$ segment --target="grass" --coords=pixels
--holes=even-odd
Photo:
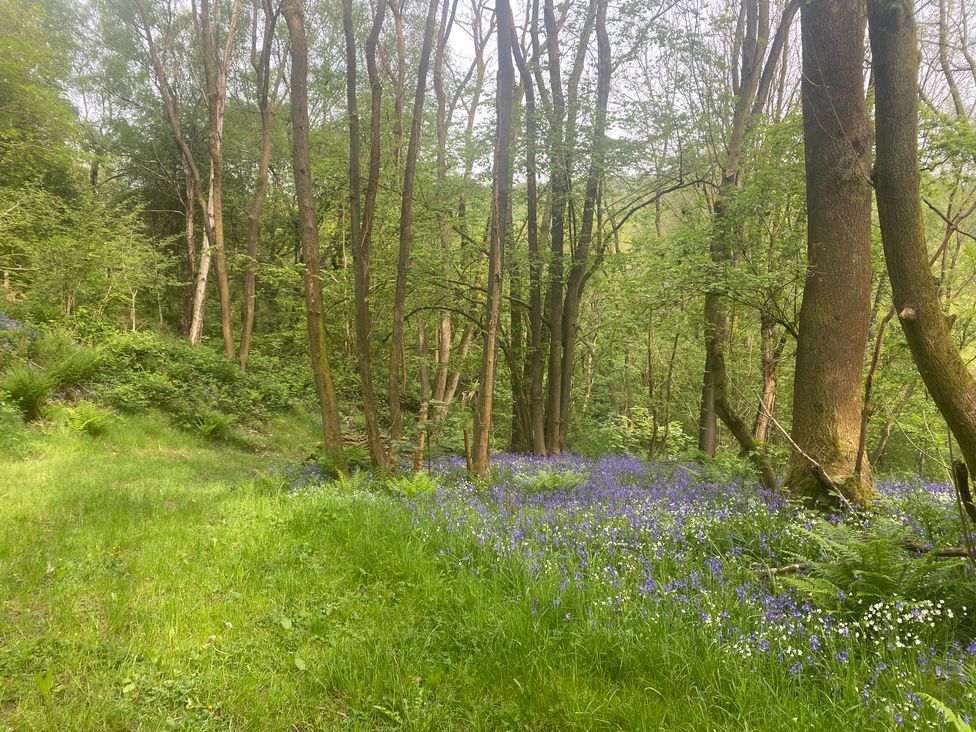
[[[443,555],[444,535],[419,529],[405,501],[356,488],[316,490],[297,496],[271,490],[253,476],[281,456],[294,457],[316,441],[309,424],[298,418],[283,419],[264,435],[250,435],[250,451],[171,429],[149,416],[119,420],[97,439],[65,429],[46,435],[33,428],[20,457],[0,461],[0,729],[31,730],[326,730],[359,729],[462,730],[733,729],[738,730],[892,728],[891,718],[871,721],[851,704],[858,696],[858,674],[833,679],[839,690],[813,675],[793,679],[774,663],[737,666],[694,618],[674,618],[666,625],[565,622],[560,611],[528,612],[526,600],[531,594],[544,609],[560,596],[577,611],[552,572],[534,576],[517,557],[457,563],[458,554],[485,551],[474,538],[458,538]]]

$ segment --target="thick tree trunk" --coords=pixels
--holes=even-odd
[[[941,308],[936,281],[931,273],[925,243],[919,188],[917,97],[919,53],[916,42],[913,4],[908,0],[869,0],[870,36],[875,84],[877,140],[874,178],[884,250],[896,311],[914,360],[924,383],[958,443],[971,474],[976,468],[976,384],[952,337],[949,323]]]
[[[385,467],[387,463],[386,451],[382,442],[377,415],[377,402],[374,390],[370,347],[371,315],[369,305],[369,268],[371,231],[379,180],[380,148],[380,122],[382,89],[375,65],[376,48],[382,25],[386,3],[378,2],[366,50],[371,89],[370,156],[366,200],[366,212],[361,220],[360,191],[360,127],[357,103],[357,59],[351,0],[343,0],[343,17],[346,45],[346,60],[347,104],[349,135],[349,160],[350,235],[353,261],[354,277],[356,349],[369,454],[372,467]]]
[[[794,388],[792,437],[796,444],[819,464],[848,501],[865,506],[874,492],[868,471],[856,472],[862,408],[861,377],[871,314],[871,191],[869,173],[872,133],[863,91],[864,17],[862,3],[845,0],[820,0],[804,5],[801,11],[803,72],[802,85],[808,221],[808,267],[800,313]],[[792,492],[819,505],[829,505],[837,500],[802,455],[794,454],[787,479]]]
[[[493,396],[496,367],[503,271],[503,260],[510,214],[511,170],[511,156],[510,145],[512,140],[514,83],[512,21],[509,0],[496,0],[498,58],[496,102],[497,119],[494,158],[494,171],[491,232],[489,246],[488,280],[484,343],[477,401],[475,409],[474,434],[472,449],[472,470],[478,476],[488,472]]]
[[[305,267],[304,284],[311,362],[323,425],[325,455],[340,472],[346,469],[340,421],[338,400],[332,379],[327,349],[325,317],[321,283],[318,225],[312,184],[309,143],[308,100],[307,92],[308,52],[301,0],[285,0],[282,9],[288,28],[291,45],[291,107],[293,164],[296,195],[299,212],[299,231]]]
[[[415,178],[423,115],[424,102],[437,13],[438,0],[430,0],[421,50],[411,125],[404,168],[400,215],[398,260],[393,309],[393,327],[389,377],[389,400],[391,416],[391,454],[396,452],[396,443],[403,439],[403,418],[401,396],[405,390],[404,331],[406,292],[410,258],[414,235],[412,209]]]

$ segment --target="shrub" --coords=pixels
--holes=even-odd
[[[68,408],[64,410],[65,422],[71,429],[93,437],[97,437],[103,434],[111,422],[113,417],[111,412],[86,401],[81,401],[73,407]]]
[[[397,495],[408,497],[423,494],[435,494],[439,486],[429,473],[422,471],[418,471],[406,475],[389,477],[384,485],[387,490]]]
[[[14,369],[7,374],[0,386],[9,396],[14,405],[20,410],[26,420],[32,421],[40,418],[53,389],[54,385],[50,377],[27,366],[22,366]]]
[[[559,471],[543,469],[531,475],[520,475],[516,477],[523,483],[524,490],[531,492],[543,492],[563,490],[571,490],[585,484],[588,478],[587,474],[572,470]]]
[[[23,434],[23,423],[21,413],[11,402],[9,395],[0,391],[0,445],[4,445],[4,451],[8,452],[13,445],[20,440]]]
[[[93,380],[98,373],[102,362],[102,356],[100,352],[94,349],[80,348],[70,352],[54,365],[48,372],[54,385],[58,388],[72,388]]]
[[[213,411],[209,411],[198,415],[190,421],[190,426],[203,435],[209,438],[218,440],[225,439],[231,435],[233,426],[237,420],[234,415],[228,415]]]

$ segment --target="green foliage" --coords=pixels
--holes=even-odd
[[[12,453],[15,447],[22,439],[24,434],[22,414],[19,408],[13,404],[10,395],[0,390],[0,444],[4,445],[6,450]]]
[[[72,351],[47,371],[57,388],[73,388],[91,381],[98,375],[102,362],[102,356],[100,352],[94,349],[84,348],[79,348]]]
[[[414,497],[420,495],[429,495],[437,492],[438,485],[435,479],[425,471],[416,471],[402,475],[393,475],[384,482],[385,489],[394,494],[407,497]]]
[[[205,412],[193,418],[188,425],[206,437],[217,440],[227,439],[231,434],[233,426],[237,420],[236,416],[223,414],[219,412],[212,411],[210,412]]]
[[[530,475],[517,475],[516,479],[519,485],[529,492],[546,492],[564,490],[571,490],[585,484],[588,475],[579,471],[571,470],[560,471],[541,469]]]
[[[797,528],[798,532],[805,536],[811,553],[797,556],[810,564],[809,576],[783,578],[785,583],[796,588],[823,606],[833,609],[839,608],[839,598],[846,597],[867,605],[879,601],[902,600],[941,602],[960,616],[966,616],[963,608],[972,606],[972,579],[965,559],[942,559],[931,552],[919,554],[903,546],[905,529],[884,515],[873,518],[870,530],[856,522],[833,523],[821,520],[809,529]],[[849,602],[844,607],[861,613],[865,608]]]
[[[917,695],[924,700],[933,708],[954,728],[956,732],[973,732],[973,727],[968,723],[958,714],[938,699],[926,693],[922,692]]]
[[[92,437],[98,437],[104,434],[113,420],[114,416],[111,412],[86,401],[80,401],[73,406],[64,408],[63,412],[65,424],[71,429],[88,435]]]
[[[55,385],[50,376],[28,366],[22,366],[13,369],[5,375],[0,383],[0,388],[9,395],[10,400],[20,411],[26,420],[33,421],[41,418]]]

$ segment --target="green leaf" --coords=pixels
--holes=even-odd
[[[291,619],[285,616],[282,616],[279,621],[282,628],[289,631],[293,627],[293,623]]]
[[[307,668],[306,663],[302,657],[295,653],[294,658],[294,666],[300,671],[304,672]]]
[[[945,717],[945,720],[953,725],[957,732],[974,732],[972,726],[967,723],[955,712],[939,700],[925,693],[919,692],[918,695],[925,700]]]

